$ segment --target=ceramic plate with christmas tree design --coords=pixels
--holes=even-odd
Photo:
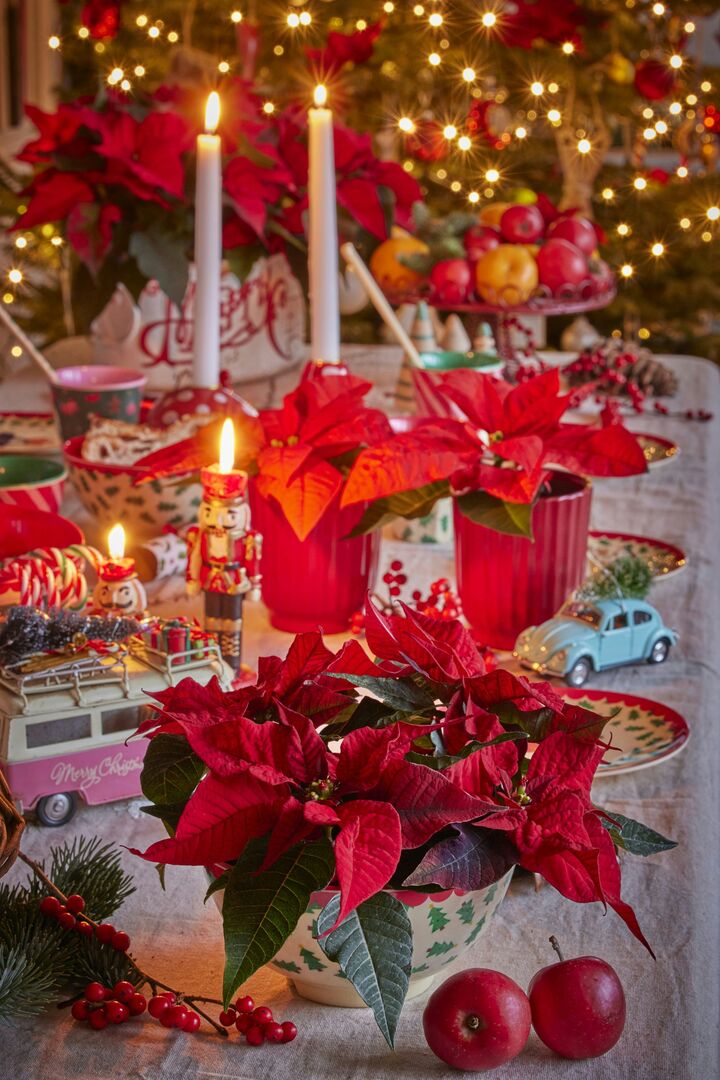
[[[626,556],[642,559],[647,565],[654,579],[662,580],[683,570],[688,563],[685,554],[681,549],[663,541],[651,538],[616,532],[606,532],[594,531],[589,534],[588,556],[592,564],[609,565],[618,558]]]
[[[63,447],[54,414],[41,412],[0,412],[0,451],[7,453],[43,454],[60,452]]]
[[[680,452],[679,447],[670,440],[652,434],[635,432],[636,436],[643,450],[649,468],[655,468],[668,463],[676,459]]]
[[[675,755],[686,745],[690,735],[687,723],[681,715],[664,704],[629,694],[583,688],[578,689],[566,688],[560,692],[565,700],[610,717],[603,736],[614,745],[606,754],[605,761],[598,768],[596,778],[617,775],[655,765]]]

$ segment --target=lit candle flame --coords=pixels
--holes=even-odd
[[[206,105],[205,116],[205,129],[206,133],[211,134],[215,133],[219,124],[220,114],[220,100],[219,95],[215,90],[209,94]]]
[[[117,523],[110,531],[108,535],[108,549],[111,560],[120,560],[124,557],[125,549],[125,532],[122,524]]]
[[[219,471],[223,474],[228,474],[233,470],[235,458],[235,437],[233,421],[228,417],[224,422],[221,433],[219,460]]]
[[[315,87],[313,98],[316,107],[323,107],[326,105],[328,96],[327,89],[324,85],[320,84]]]

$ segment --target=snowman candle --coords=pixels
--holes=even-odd
[[[109,557],[99,563],[97,570],[98,579],[93,595],[94,606],[104,613],[119,616],[140,616],[146,613],[147,601],[146,592],[138,576],[134,559],[125,556],[125,533],[122,524],[116,524],[110,531],[108,538],[108,547]]]
[[[248,593],[259,594],[262,536],[251,528],[250,510],[247,500],[247,473],[234,467],[234,429],[232,420],[226,419],[222,429],[219,462],[201,470],[203,497],[199,513],[199,524],[188,531],[187,591],[191,597],[203,591],[205,602],[204,628],[218,638],[222,656],[235,672],[240,672],[244,597]]]

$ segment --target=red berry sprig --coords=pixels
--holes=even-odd
[[[113,925],[108,923],[96,924],[84,915],[85,901],[81,896],[75,894],[68,897],[64,905],[56,896],[48,895],[42,899],[39,906],[42,913],[47,917],[56,919],[62,928],[68,930],[75,930],[87,936],[94,935],[101,944],[110,946],[118,952],[128,952],[131,942],[126,932],[117,931]]]
[[[407,576],[403,571],[403,563],[399,560],[393,560],[390,565],[390,569],[383,576],[383,582],[388,585],[388,592],[391,599],[396,599],[402,594],[402,588],[407,582]]]
[[[94,1030],[102,1030],[108,1026],[122,1024],[132,1017],[141,1015],[147,1008],[146,998],[128,980],[120,980],[112,988],[104,987],[100,982],[92,982],[85,988],[84,995],[74,1001],[70,1013],[77,1022],[87,1022]]]
[[[137,976],[138,985],[147,984],[155,991],[148,1004],[143,994],[127,980],[122,980],[110,989],[97,982],[89,984],[82,996],[60,1005],[72,1004],[72,1016],[79,1021],[87,1021],[93,1029],[102,1030],[110,1024],[118,1024],[148,1009],[149,1014],[158,1019],[163,1026],[193,1033],[199,1029],[201,1016],[223,1037],[227,1037],[227,1031],[201,1008],[196,1002],[220,1004],[216,999],[185,995],[143,972],[130,955],[126,960]],[[21,853],[21,857],[39,878],[56,893],[44,896],[39,903],[39,909],[46,917],[56,920],[63,929],[76,931],[84,936],[94,936],[100,944],[126,954],[132,944],[129,935],[108,923],[97,923],[85,914],[85,900],[79,895],[64,896],[45,874],[41,866]]]
[[[249,995],[238,999],[226,1013],[221,1014],[221,1022],[225,1024],[224,1015],[229,1022],[227,1026],[234,1024],[239,1033],[245,1036],[248,1045],[259,1046],[266,1042],[277,1044],[290,1042],[294,1040],[297,1034],[296,1025],[291,1021],[277,1022],[268,1006],[255,1007],[254,1000]]]

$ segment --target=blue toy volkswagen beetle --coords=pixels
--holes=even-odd
[[[646,602],[633,599],[605,599],[594,601],[569,600],[555,617],[536,627],[529,627],[518,636],[513,654],[523,666],[535,672],[564,678],[571,687],[583,686],[592,672],[636,662],[662,663],[667,657],[671,646],[678,642],[677,632],[665,626],[658,612]]]

